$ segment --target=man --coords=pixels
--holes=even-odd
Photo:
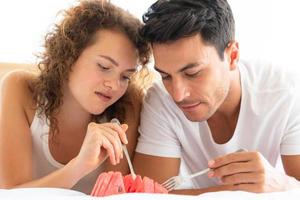
[[[179,173],[181,161],[185,163],[191,174],[209,167],[209,173],[192,179],[194,189],[177,190],[173,193],[190,194],[198,194],[209,191],[232,190],[241,190],[253,192],[261,192],[282,191],[299,187],[300,173],[300,98],[294,79],[279,68],[260,62],[245,62],[239,61],[239,48],[234,36],[234,21],[231,9],[226,0],[161,0],[153,4],[144,16],[145,27],[140,32],[152,45],[155,64],[155,68],[161,75],[163,85],[159,81],[149,90],[144,102],[139,131],[141,135],[138,144],[134,161],[135,169],[142,175],[146,175],[162,183],[169,178]],[[280,172],[274,168],[280,155],[286,173]],[[232,153],[241,148],[248,151]]]

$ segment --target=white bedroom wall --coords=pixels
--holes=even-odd
[[[240,44],[241,52],[242,57],[246,58],[259,57],[277,61],[300,71],[297,56],[298,58],[300,43],[300,28],[299,24],[300,14],[297,9],[299,8],[300,2],[296,0],[228,0],[231,5],[236,21],[236,37]],[[72,0],[28,0],[24,1],[18,0],[13,0],[7,1],[1,0],[0,13],[0,62],[23,62],[30,63],[35,61],[35,53],[41,51],[43,36],[57,18],[58,11],[68,7],[78,1]],[[112,0],[112,2],[130,11],[140,18],[142,14],[154,0]]]

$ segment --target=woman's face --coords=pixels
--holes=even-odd
[[[105,29],[97,32],[95,36],[95,40],[93,44],[84,49],[78,59],[74,64],[70,73],[67,90],[68,90],[71,97],[85,110],[92,114],[100,114],[108,107],[117,101],[121,97],[123,96],[128,86],[129,80],[130,78],[136,70],[138,56],[137,51],[132,42],[128,39],[126,35],[116,30],[111,30]]]

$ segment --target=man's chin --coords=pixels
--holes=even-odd
[[[206,121],[207,119],[205,116],[201,115],[186,113],[184,113],[184,114],[188,120],[192,121],[193,122],[199,122]]]

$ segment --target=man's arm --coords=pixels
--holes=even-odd
[[[269,165],[269,164],[259,152],[244,152],[240,153],[234,153],[222,156],[213,160],[215,164],[211,165],[212,170],[209,174],[210,177],[218,177],[222,181],[219,186],[209,187],[210,188],[197,189],[177,190],[170,192],[176,194],[187,194],[196,195],[207,192],[212,192],[228,190],[234,191],[237,190],[241,190],[251,192],[263,192],[284,191],[286,190],[300,188],[300,170],[299,172],[300,164],[300,155],[290,155],[292,156],[282,155],[282,161],[286,174],[282,174]],[[214,171],[214,175],[210,174]]]
[[[161,184],[162,183],[171,177],[175,176],[179,174],[180,163],[180,159],[178,158],[174,158],[154,156],[144,154],[136,152],[134,156],[133,164],[136,173],[142,176],[146,176],[152,179]],[[225,189],[224,186],[219,186],[217,187],[201,189],[194,189],[174,190],[169,193],[176,194],[193,195],[197,195],[206,192],[220,191]]]
[[[178,175],[179,171],[180,163],[180,159],[178,158],[161,157],[148,155],[139,153],[136,152],[134,158],[134,166],[136,173],[142,175],[142,176],[146,176],[160,183],[162,183],[171,177],[174,176]],[[209,192],[213,192],[227,190],[228,190],[232,189],[228,186],[224,185],[220,185],[220,186],[211,187],[207,188],[195,189],[189,189],[175,190],[170,192],[170,193],[175,194],[194,195],[198,195],[202,193]]]
[[[136,152],[134,158],[134,163],[133,163],[136,173],[142,175],[142,176],[146,176],[154,180],[159,183],[162,183],[170,177],[178,175],[179,171],[180,163],[180,159],[178,158],[172,158],[164,157],[152,156]]]
[[[299,181],[295,180],[293,177],[298,178],[300,173],[296,170],[300,167],[300,156],[284,156],[283,161],[286,172],[289,176],[276,172],[258,152],[243,152],[241,153],[235,153],[226,155],[215,159],[215,163],[213,169],[209,174],[213,171],[215,175],[209,177],[218,177],[223,181],[219,186],[197,189],[191,189],[175,190],[169,193],[177,194],[196,195],[207,192],[212,192],[228,190],[240,190],[252,192],[266,192],[287,190],[300,187]],[[173,176],[178,175],[180,163],[180,158],[170,158],[151,156],[139,153],[135,153],[134,165],[137,173],[151,178],[160,183],[161,183]],[[247,171],[247,173],[243,173],[243,171]],[[252,182],[250,184],[245,182]]]
[[[213,160],[209,162],[209,167],[213,170],[208,173],[209,177],[215,177],[220,179],[220,184],[227,185],[229,190],[241,190],[251,192],[269,192],[284,191],[292,189],[300,188],[300,182],[295,179],[295,178],[283,173],[279,172],[273,167],[270,164],[259,152],[240,152],[236,153],[233,153],[218,157]],[[289,165],[287,165],[287,156],[284,162],[285,167],[290,167],[290,171],[289,174],[293,172],[295,176],[300,175],[294,171],[296,170],[292,170],[292,165],[297,164],[297,161],[290,159]],[[300,161],[295,167],[299,166]]]
[[[283,166],[285,170],[286,174],[297,179],[299,182],[300,180],[300,155],[283,155],[281,156],[282,160]]]

